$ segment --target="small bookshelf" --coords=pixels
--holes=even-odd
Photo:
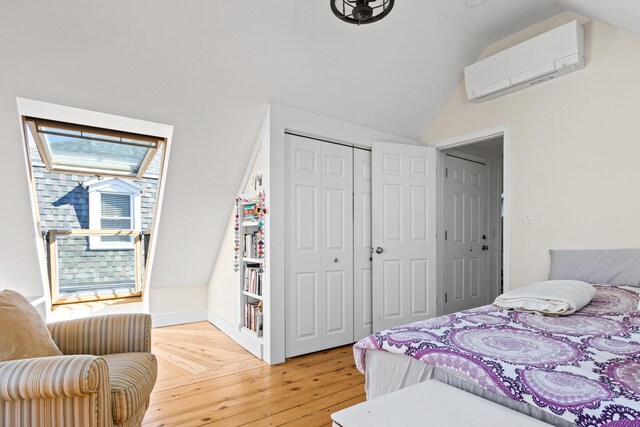
[[[260,191],[253,191],[239,195],[236,200],[236,221],[235,225],[236,241],[236,249],[235,267],[239,280],[240,304],[240,330],[262,343],[264,303],[263,299],[264,285],[264,246],[264,219],[266,212],[264,206],[264,193]]]

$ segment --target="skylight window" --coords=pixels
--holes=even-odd
[[[35,141],[41,158],[49,172],[59,172],[103,176],[141,178],[150,164],[163,141],[153,137],[75,125],[71,124],[28,118],[26,122]]]
[[[59,308],[81,303],[140,303],[149,287],[149,278],[153,264],[158,218],[161,209],[169,150],[173,127],[167,125],[18,98],[18,109],[24,128],[25,155],[30,167],[28,176],[34,211],[33,220],[40,247],[38,254],[51,305],[51,314]],[[59,315],[65,318],[65,309]]]

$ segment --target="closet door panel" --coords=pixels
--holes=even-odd
[[[324,278],[323,295],[323,315],[322,348],[329,348],[353,342],[353,173],[353,148],[334,144],[323,143],[324,169],[323,187],[324,191],[323,244],[324,250],[322,256]]]
[[[317,351],[322,346],[322,315],[323,283],[322,262],[323,244],[321,224],[323,213],[323,156],[321,144],[312,140],[310,143],[286,136],[286,198],[285,207],[287,214],[286,245],[285,250],[287,262],[285,266],[286,282],[285,293],[286,357]]]
[[[326,274],[325,280],[326,286],[326,335],[331,335],[342,334],[346,331],[347,327],[345,320],[347,314],[346,299],[346,286],[344,272],[331,271]]]
[[[295,293],[296,302],[295,333],[296,340],[309,340],[319,338],[319,331],[317,307],[320,306],[318,298],[319,290],[319,281],[316,272],[310,272],[296,274]]]
[[[295,227],[295,250],[299,253],[307,252],[314,253],[318,253],[317,232],[315,225],[317,221],[316,213],[318,201],[317,188],[312,185],[294,185],[295,197],[294,205]]]
[[[372,251],[371,235],[372,231],[371,216],[372,212],[371,197],[371,152],[366,150],[354,149],[353,191],[354,195],[354,228],[353,232],[354,252],[354,306],[353,310],[354,326],[354,342],[372,333]]]
[[[346,344],[353,343],[353,148],[327,143],[287,134],[286,139],[286,241],[286,296],[286,356],[290,357]]]
[[[347,209],[346,203],[351,199],[351,194],[347,195],[345,189],[337,188],[326,188],[324,194],[325,210],[325,231],[324,235],[325,239],[325,251],[336,253],[344,253],[346,244],[345,228],[348,220],[345,216]]]

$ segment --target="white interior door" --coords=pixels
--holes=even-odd
[[[373,260],[373,330],[377,331],[434,316],[436,312],[436,281],[435,277],[436,253],[435,235],[436,229],[436,194],[435,151],[431,147],[374,142],[372,148],[372,220],[373,228],[372,241],[374,249]]]
[[[443,302],[443,314],[464,310],[486,304],[486,288],[487,278],[486,271],[488,240],[487,168],[484,164],[448,154],[443,155],[443,219],[445,234],[443,242],[443,255],[442,270],[444,295]]]
[[[353,342],[353,171],[352,148],[291,135],[286,135],[286,142],[286,261],[285,307],[286,311],[286,356],[290,357]]]
[[[353,233],[354,253],[354,342],[371,334],[372,330],[372,242],[371,238],[372,228],[371,217],[372,213],[371,196],[371,152],[363,149],[354,149],[354,169],[353,173],[354,191],[354,229]]]

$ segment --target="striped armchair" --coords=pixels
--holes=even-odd
[[[9,427],[28,426],[100,427],[109,426],[140,426],[149,404],[150,393],[156,381],[157,367],[155,356],[150,353],[151,317],[146,314],[119,314],[60,322],[47,325],[53,339],[64,355],[0,362],[0,425]]]

